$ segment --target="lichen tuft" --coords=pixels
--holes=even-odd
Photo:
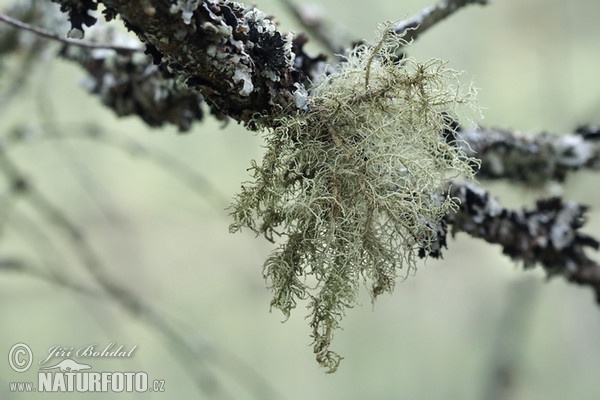
[[[273,294],[271,306],[281,310],[287,318],[299,300],[307,300],[314,350],[318,363],[333,373],[343,358],[329,348],[347,308],[355,306],[360,287],[365,283],[373,300],[380,294],[393,291],[396,280],[414,270],[419,249],[429,249],[436,236],[435,226],[444,215],[456,207],[451,198],[439,198],[447,179],[460,175],[472,178],[474,162],[442,137],[449,115],[474,104],[473,90],[461,91],[456,74],[441,61],[433,60],[421,64],[411,59],[397,60],[395,54],[401,39],[385,27],[378,45],[356,48],[339,67],[338,72],[325,77],[311,89],[306,109],[271,120],[265,134],[266,150],[262,163],[252,162],[253,181],[243,185],[232,206],[232,231],[248,228],[272,241],[283,238],[265,263],[263,273]]]

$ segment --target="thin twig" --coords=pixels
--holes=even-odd
[[[92,49],[110,49],[121,52],[140,52],[144,49],[139,48],[135,48],[104,43],[96,43],[68,38],[64,38],[59,35],[41,28],[36,27],[16,19],[10,17],[4,14],[0,13],[0,21],[2,21],[17,28],[31,32],[41,37],[67,44]]]
[[[95,298],[107,297],[103,291],[92,288],[86,286],[68,279],[64,276],[51,273],[47,273],[29,264],[22,260],[13,258],[6,258],[4,259],[0,259],[0,271],[4,272],[19,273],[23,273],[51,284],[66,288],[80,294]],[[99,326],[102,327],[101,323]]]
[[[341,52],[342,48],[339,44],[334,43],[332,39],[333,36],[331,31],[327,28],[325,23],[320,16],[311,15],[302,7],[298,5],[292,0],[280,0],[287,9],[297,20],[301,24],[308,34],[311,37],[319,42],[332,54],[336,54]]]
[[[394,30],[398,35],[404,35],[403,37],[408,43],[416,39],[420,35],[430,28],[451,15],[461,8],[470,4],[479,4],[484,5],[488,4],[488,0],[441,0],[438,4],[425,8],[418,14],[397,24]]]

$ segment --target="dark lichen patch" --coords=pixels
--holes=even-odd
[[[262,35],[263,32],[259,32],[259,27],[255,21],[249,21],[249,26],[250,28],[248,34],[249,39],[254,45],[251,51],[265,61],[265,64],[270,66],[273,68],[280,68],[286,65],[289,61],[289,54],[287,58],[284,50],[285,44],[281,34],[277,31],[274,32],[270,35]]]
[[[189,131],[193,123],[203,118],[202,106],[203,102],[202,96],[188,87],[184,86],[166,67],[152,64],[148,55],[133,52],[121,53],[110,50],[93,50],[72,46],[63,48],[62,56],[76,61],[86,69],[89,74],[84,81],[85,86],[93,93],[97,94],[103,103],[113,109],[118,116],[137,115],[150,126],[163,126],[166,122],[176,125],[181,132]]]
[[[98,19],[89,14],[97,9],[98,5],[95,0],[63,0],[59,2],[55,1],[60,4],[60,10],[68,14],[71,25],[71,32],[78,31],[83,35],[84,27],[89,27],[94,25]]]

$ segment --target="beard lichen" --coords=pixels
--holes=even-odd
[[[448,179],[460,175],[470,178],[473,174],[473,162],[457,146],[447,143],[442,135],[450,115],[475,102],[473,90],[463,92],[458,84],[457,75],[437,59],[421,64],[411,59],[397,60],[395,55],[400,39],[392,33],[385,31],[376,47],[363,46],[354,50],[336,71],[311,88],[307,110],[277,117],[265,131],[266,150],[262,164],[252,162],[251,170],[254,181],[243,184],[232,206],[233,221],[231,232],[246,227],[272,241],[278,236],[283,239],[265,262],[262,272],[273,294],[271,306],[282,311],[287,319],[299,300],[307,300],[315,355],[318,363],[330,372],[336,371],[342,357],[329,348],[347,308],[355,306],[360,287],[366,285],[373,300],[380,294],[393,291],[396,282],[415,269],[419,248],[427,254],[436,236],[436,226],[443,216],[457,207],[453,199],[440,196]]]

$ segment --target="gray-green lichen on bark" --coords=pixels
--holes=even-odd
[[[415,266],[420,249],[429,253],[437,235],[437,223],[457,205],[450,197],[439,198],[448,176],[472,176],[472,162],[458,148],[445,142],[440,133],[446,128],[447,114],[473,105],[473,92],[460,90],[456,76],[443,62],[434,59],[422,64],[410,59],[397,61],[394,54],[401,40],[386,27],[378,44],[356,48],[336,71],[311,88],[306,110],[280,116],[276,126],[266,132],[267,151],[261,164],[254,163],[252,169],[254,181],[247,183],[233,205],[234,231],[247,227],[271,240],[282,235],[282,241],[264,264],[264,274],[274,295],[271,305],[288,316],[299,300],[308,300],[314,350],[318,362],[330,372],[337,370],[341,357],[329,348],[347,308],[355,305],[360,287],[365,283],[373,299],[383,293],[392,291],[399,275],[407,275]]]
[[[284,240],[265,262],[264,274],[273,293],[272,306],[279,309],[287,316],[299,300],[308,299],[314,351],[318,362],[330,372],[335,372],[342,358],[329,347],[347,308],[352,307],[361,286],[367,284],[373,299],[385,292],[391,292],[399,275],[404,275],[414,269],[419,251],[429,253],[437,235],[437,223],[457,205],[449,197],[439,198],[448,176],[472,175],[472,162],[455,146],[446,142],[440,133],[447,128],[447,115],[473,103],[473,92],[461,92],[455,74],[440,61],[434,60],[422,64],[410,59],[398,60],[395,52],[403,42],[386,26],[376,46],[358,46],[332,74],[313,77],[314,85],[307,88],[305,61],[300,44],[293,42],[292,36],[280,34],[273,22],[260,11],[224,0],[190,1],[148,1],[145,8],[131,2],[104,0],[107,16],[118,13],[147,46],[151,54],[190,87],[198,90],[213,110],[264,130],[268,147],[262,163],[253,163],[253,182],[246,184],[231,209],[234,217],[233,231],[246,227],[271,239],[283,235]]]

